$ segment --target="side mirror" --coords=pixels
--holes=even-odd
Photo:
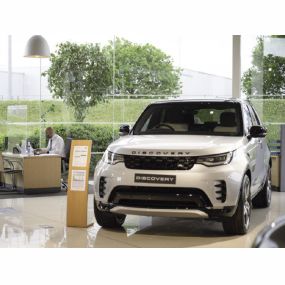
[[[119,129],[119,132],[120,136],[124,136],[129,134],[130,130],[130,126],[125,124],[123,125],[121,125]]]
[[[253,138],[257,138],[264,137],[267,135],[267,129],[261,126],[252,126],[249,131],[249,136]]]

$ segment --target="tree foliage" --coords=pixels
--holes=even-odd
[[[257,44],[253,51],[252,58],[252,67],[245,72],[242,77],[242,88],[243,92],[247,95],[259,95],[269,97],[271,96],[282,95],[285,93],[285,57],[275,55],[271,54],[265,55],[264,52],[264,37],[257,37]],[[274,37],[284,38],[284,36],[271,36]]]
[[[79,44],[68,42],[59,44],[55,53],[51,54],[50,60],[51,64],[50,68],[43,74],[48,77],[48,86],[54,98],[60,98],[69,106],[73,108],[76,121],[83,121],[87,114],[88,108],[95,105],[104,99],[106,94],[110,94],[114,91],[123,95],[128,94],[174,95],[179,93],[181,88],[180,83],[180,69],[174,68],[171,58],[159,49],[149,44],[141,45],[130,42],[126,40],[117,38],[114,43],[110,42],[102,50],[98,44]]]
[[[89,107],[93,106],[104,99],[104,95],[108,93],[112,82],[111,73],[111,68],[103,52],[98,44],[79,44],[68,42],[58,44],[56,53],[52,53],[50,58],[51,64],[50,68],[43,74],[48,77],[48,86],[54,97],[62,99],[69,106],[73,108],[76,121],[83,121],[86,116]]]
[[[180,81],[181,70],[174,67],[171,57],[166,54],[161,50],[150,44],[136,44],[124,39],[116,38],[115,42],[111,42],[103,49],[109,59],[110,62],[115,63],[115,92],[121,94],[138,94],[145,95],[149,94],[154,95],[174,95],[179,93],[181,88]]]

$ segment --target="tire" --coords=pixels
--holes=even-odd
[[[271,195],[272,191],[271,186],[271,167],[270,169],[269,167],[266,181],[262,189],[254,198],[252,201],[254,207],[259,208],[266,208],[270,206],[271,200]]]
[[[98,209],[96,200],[94,198],[94,213],[97,223],[101,226],[105,228],[120,228],[123,224],[125,220],[126,216],[127,215],[119,215],[108,212],[101,211]]]
[[[223,227],[224,231],[226,234],[237,235],[242,235],[246,234],[249,228],[251,212],[252,207],[250,191],[251,183],[249,177],[245,175],[242,182],[241,190],[239,199],[236,211],[232,217],[228,217],[224,222],[223,220]]]

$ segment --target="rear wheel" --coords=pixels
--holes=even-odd
[[[271,186],[271,167],[270,169],[269,167],[266,181],[262,189],[254,198],[252,202],[254,207],[261,208],[265,208],[270,206],[271,200],[271,195],[272,191]]]
[[[247,233],[250,224],[251,208],[252,208],[250,190],[251,185],[249,177],[245,175],[242,182],[241,191],[239,199],[237,208],[235,214],[231,217],[227,218],[223,223],[223,228],[226,234],[235,234],[242,235]]]
[[[113,214],[113,213],[102,211],[99,210],[97,204],[96,200],[94,198],[94,213],[97,223],[101,226],[107,228],[118,228],[122,226],[125,220],[126,216],[126,215]]]

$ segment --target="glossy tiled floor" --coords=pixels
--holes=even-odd
[[[66,197],[64,196],[37,198],[0,199],[0,247],[249,247],[252,243],[256,235],[265,225],[269,224],[277,217],[281,215],[285,215],[285,193],[274,192],[270,209],[255,209],[253,212],[250,231],[246,236],[224,236],[221,224],[211,221],[192,220],[168,218],[156,218],[132,216],[128,216],[124,225],[124,229],[116,231],[102,229],[96,223],[88,229],[69,228],[65,227]],[[90,220],[93,220],[93,211],[92,200],[93,196],[89,194],[89,212]]]

